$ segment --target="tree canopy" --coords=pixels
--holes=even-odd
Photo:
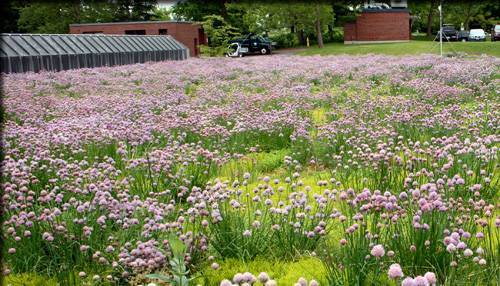
[[[203,22],[209,20],[215,25],[222,23],[240,34],[252,33],[269,35],[286,46],[298,43],[304,44],[307,37],[313,42],[321,42],[324,34],[326,41],[342,40],[342,27],[345,22],[354,20],[357,12],[354,8],[364,4],[364,0],[325,0],[288,2],[273,0],[259,2],[247,0],[181,0],[171,10],[157,9],[157,0],[76,0],[47,2],[43,1],[7,0],[0,3],[4,12],[0,22],[1,32],[60,33],[68,33],[70,23],[116,22],[123,21],[165,20],[171,19]],[[487,30],[500,21],[500,2],[493,0],[486,0],[479,2],[460,0],[455,1],[443,0],[443,7],[444,22],[459,28],[469,29],[475,27],[480,27]],[[426,31],[429,36],[435,34],[439,27],[438,7],[440,0],[409,1],[409,8],[411,12],[413,31]],[[218,39],[210,42],[217,43]],[[390,2],[382,0],[378,2]]]
[[[469,1],[443,1],[443,22],[446,24],[452,24],[458,29],[462,27],[466,30],[476,27],[480,27],[487,31],[500,20],[500,2],[496,1],[483,1],[479,2]],[[437,0],[428,0],[426,1],[409,1],[409,6],[413,19],[413,31],[426,31],[429,36],[435,34],[439,29],[439,14],[438,7],[441,1]]]
[[[165,13],[155,9],[157,2],[156,0],[117,0],[97,1],[89,0],[44,2],[15,0],[3,2],[9,12],[3,20],[7,25],[2,25],[2,32],[19,32],[42,33],[69,33],[69,24],[76,23],[111,22],[151,20],[160,17],[165,18]]]

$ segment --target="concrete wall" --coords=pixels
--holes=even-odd
[[[355,23],[349,23],[344,26],[344,40],[346,43],[353,42],[362,42],[373,41],[377,42],[386,41],[406,41],[410,40],[410,16],[408,10],[399,11],[391,10],[389,11],[376,11],[364,12],[358,16]]]
[[[203,31],[201,25],[187,22],[165,22],[160,21],[156,22],[137,22],[113,23],[91,24],[74,24],[70,25],[70,33],[73,34],[94,33],[113,34],[126,34],[125,30],[145,30],[145,35],[160,35],[159,29],[167,29],[167,34],[173,36],[178,41],[182,43],[189,48],[191,56],[199,56],[199,49],[198,45],[207,43],[207,38]]]

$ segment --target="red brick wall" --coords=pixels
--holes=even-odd
[[[344,41],[352,41],[356,40],[356,23],[346,23],[344,26]]]
[[[381,41],[404,40],[410,40],[410,18],[409,13],[405,11],[397,12],[388,12],[379,11],[375,12],[364,12],[358,16],[354,28],[350,27],[354,24],[346,24],[344,27],[344,41]],[[345,32],[347,28],[347,33]]]
[[[101,32],[105,34],[125,34],[125,30],[145,30],[146,35],[159,35],[159,29],[168,29],[167,33],[190,49],[190,56],[199,56],[199,48],[195,46],[195,42],[198,44],[206,44],[206,40],[207,38],[204,33],[200,33],[201,25],[189,23],[178,23],[153,22],[149,23],[119,23],[96,25],[77,25],[79,24],[70,25],[70,34],[81,34],[87,32]]]

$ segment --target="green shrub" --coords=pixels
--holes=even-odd
[[[296,35],[292,33],[283,33],[275,36],[270,37],[270,39],[274,42],[276,42],[276,46],[279,48],[286,48],[295,47],[299,45],[299,41]]]
[[[200,52],[202,56],[215,57],[224,55],[227,49],[228,48],[224,45],[225,46],[220,46],[212,47],[205,45],[200,45]]]
[[[335,27],[330,31],[326,32],[323,36],[324,43],[325,42],[343,42],[344,38],[344,32],[342,27]]]

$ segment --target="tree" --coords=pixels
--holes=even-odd
[[[332,7],[330,4],[317,3],[313,4],[301,3],[292,3],[285,5],[277,3],[267,3],[269,4],[257,3],[239,2],[237,3],[229,3],[225,5],[228,16],[228,22],[244,33],[251,32],[259,34],[262,33],[267,33],[271,31],[279,31],[285,29],[289,29],[291,33],[296,33],[303,44],[305,41],[305,34],[316,35],[318,44],[322,47],[323,37],[323,31],[329,27],[327,26],[334,23],[334,15]]]
[[[103,1],[82,0],[78,1],[33,2],[19,8],[19,18],[17,22],[19,30],[34,33],[68,33],[70,24],[77,23],[111,22],[122,21],[137,21],[153,19],[155,17],[167,17],[165,14],[155,16],[156,0],[145,0],[141,1],[133,0],[113,0]]]
[[[432,26],[433,16],[438,3],[438,0],[431,0],[430,5],[427,21],[427,36],[432,36]]]
[[[53,3],[33,3],[21,8],[20,7],[18,23],[19,29],[34,33],[68,33],[69,29],[69,24],[79,22],[80,17],[81,7],[79,3],[73,3],[55,2]]]
[[[81,6],[81,10],[79,19],[77,19],[75,23],[93,23],[98,22],[96,23],[115,22],[116,5],[111,2],[93,2],[87,3],[83,2]]]
[[[480,27],[486,30],[490,29],[493,24],[497,23],[500,17],[500,3],[496,1],[483,1],[479,3],[464,0],[460,1],[443,1],[443,22],[446,24],[453,24],[456,28],[460,28],[463,24],[464,29],[468,30],[474,27]],[[441,0],[431,0],[424,2],[409,2],[409,7],[414,20],[412,24],[413,29],[423,30],[427,31],[428,36],[432,36],[432,32],[439,29],[439,19],[436,15],[438,11],[438,6]]]
[[[323,41],[322,30],[330,24],[334,22],[334,18],[332,6],[330,5],[321,4],[317,3],[315,9],[316,10],[314,14],[315,18],[315,25],[316,29],[318,46],[319,48],[323,48]]]
[[[316,29],[318,46],[319,48],[323,48],[324,47],[323,42],[322,29],[321,24],[321,20],[319,16],[320,14],[319,5],[316,5]]]
[[[153,15],[152,11],[155,9],[157,2],[156,0],[116,0],[111,2],[116,4],[116,10],[114,18],[115,21],[145,21],[150,20]]]
[[[486,2],[478,3],[472,3],[468,1],[464,1],[451,4],[444,5],[443,9],[444,19],[446,23],[454,24],[457,27],[464,26],[464,29],[469,30],[472,26],[479,27],[487,30],[498,21],[500,16],[499,11],[500,7],[500,3],[490,3]]]
[[[290,21],[288,24],[293,26],[298,32],[299,38],[302,44],[304,44],[305,34],[309,34],[311,32],[316,35],[317,42],[319,47],[323,48],[323,33],[328,27],[328,25],[334,24],[334,15],[332,5],[318,2],[314,4],[297,3],[286,6],[285,13],[285,17],[289,17]]]
[[[212,56],[222,55],[226,49],[227,42],[232,38],[239,35],[238,31],[233,27],[227,23],[223,17],[219,15],[210,15],[204,17],[204,21],[202,23],[203,28],[208,38],[208,46],[204,46],[202,49],[202,53]]]
[[[172,13],[175,19],[181,20],[194,21],[203,21],[205,16],[214,15],[219,15],[226,18],[227,14],[225,6],[226,0],[185,0],[177,3],[172,9]]]
[[[267,33],[273,30],[276,30],[287,26],[285,14],[286,14],[285,7],[284,5],[275,4],[271,3],[272,4],[252,3],[244,2],[242,3],[226,3],[225,5],[227,13],[227,21],[233,26],[239,29],[243,33],[249,33],[249,32],[258,34]]]
[[[0,2],[0,11],[3,11],[2,16],[0,19],[0,33],[12,33],[25,32],[18,27],[17,23],[19,19],[19,12],[20,8],[26,6],[29,2],[26,0],[8,0]]]
[[[172,19],[171,15],[171,11],[169,9],[161,8],[156,8],[153,12],[153,14],[151,18],[151,20],[166,21],[170,20]]]

